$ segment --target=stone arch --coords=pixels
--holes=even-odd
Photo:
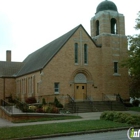
[[[75,76],[74,81],[74,83],[87,83],[87,79],[85,75],[83,73],[79,73]]]
[[[96,36],[100,35],[99,34],[99,20],[97,20],[96,23]]]
[[[83,68],[78,68],[80,69],[76,69],[72,74],[70,78],[70,82],[72,83],[76,82],[74,81],[77,74],[83,74],[84,76],[83,75],[83,79],[85,75],[86,79],[86,82],[89,83],[93,83],[93,79],[91,74],[88,70]]]
[[[111,18],[110,22],[111,24],[111,33],[113,34],[117,34],[117,20],[115,18]]]

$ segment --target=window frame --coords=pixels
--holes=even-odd
[[[55,94],[59,94],[60,92],[60,83],[59,82],[55,82],[54,85],[54,92]],[[57,87],[56,88],[56,86],[57,86]]]
[[[111,26],[111,34],[117,34],[117,20],[115,18],[111,18],[110,22]]]
[[[88,45],[86,44],[84,44],[84,64],[88,65],[86,64],[88,64]]]
[[[118,62],[116,61],[114,61],[114,74],[118,74]]]
[[[75,64],[78,64],[78,43],[75,43],[74,46],[74,60]]]

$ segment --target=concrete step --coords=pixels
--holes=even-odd
[[[22,111],[14,106],[13,107],[13,114],[23,113],[22,112]]]
[[[66,106],[66,107],[69,111],[73,113],[77,112],[81,113],[86,112],[93,112],[108,111],[112,110],[117,111],[123,111],[127,110],[125,106],[121,103],[116,101],[108,102],[110,101],[93,101],[92,106],[89,101],[85,101],[81,102],[75,102],[74,106],[72,103],[68,103]]]
[[[91,112],[93,111],[91,105],[90,106],[89,102],[82,101],[80,102],[75,102],[74,106],[72,103],[67,104],[66,107],[69,111],[73,113],[78,112],[78,113]],[[73,108],[74,108],[74,109],[73,110]]]

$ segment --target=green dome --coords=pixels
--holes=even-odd
[[[118,11],[117,8],[117,6],[111,1],[106,0],[102,2],[97,6],[96,13],[96,14],[101,11],[107,10]]]

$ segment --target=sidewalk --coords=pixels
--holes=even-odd
[[[70,122],[76,121],[91,120],[96,120],[100,119],[100,116],[102,112],[92,112],[88,113],[77,113],[72,115],[77,115],[83,117],[80,119],[76,119],[62,120],[45,121],[39,122],[22,123],[13,123],[8,121],[4,119],[1,119],[0,117],[0,128],[3,127],[8,127],[23,126],[31,125],[46,124],[55,123]],[[128,111],[123,111],[121,112],[126,112],[132,114],[140,115],[140,112]]]
[[[0,119],[0,128],[3,127],[7,127],[22,126],[32,125],[43,124],[57,123],[68,122],[78,121],[87,120],[95,120],[99,119],[102,112],[92,112],[88,113],[77,113],[72,115],[77,115],[83,117],[80,119],[76,119],[62,120],[58,120],[48,121],[36,122],[22,123],[13,123],[1,118]]]

